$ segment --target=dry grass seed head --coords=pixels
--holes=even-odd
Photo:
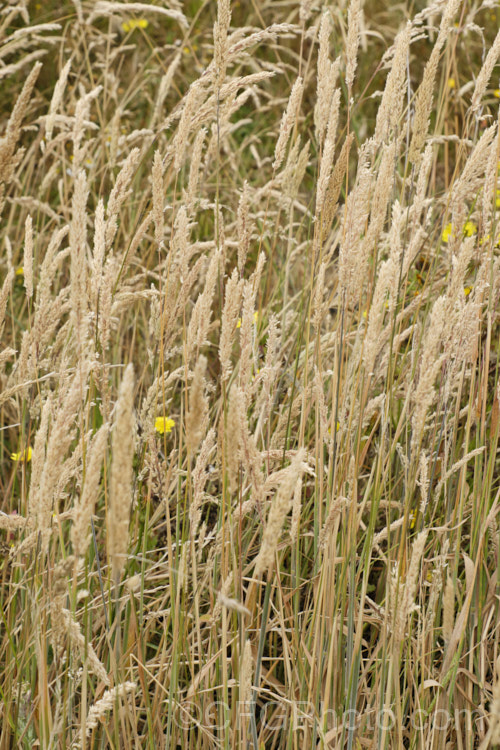
[[[25,240],[24,245],[23,268],[24,285],[26,290],[26,295],[30,300],[33,295],[33,225],[31,216],[27,216],[25,223]]]
[[[346,49],[346,74],[345,78],[349,96],[351,95],[352,87],[354,81],[357,65],[357,57],[359,42],[360,28],[363,12],[361,6],[360,0],[350,0],[348,12],[348,23]]]
[[[110,489],[108,527],[108,552],[113,574],[114,581],[118,582],[125,565],[126,555],[128,547],[128,531],[132,498],[133,465],[135,422],[133,408],[134,380],[134,370],[131,362],[125,370],[115,409],[114,421],[112,433],[112,458],[110,476]]]
[[[235,268],[225,287],[225,300],[222,314],[221,331],[219,342],[219,355],[222,371],[221,376],[223,381],[227,381],[232,371],[231,357],[238,316],[240,308],[244,284],[244,280],[239,278],[238,268]]]
[[[440,28],[437,39],[425,68],[422,80],[416,95],[412,137],[408,156],[410,163],[419,164],[421,157],[421,151],[428,133],[432,108],[435,80],[439,65],[440,54],[448,36],[448,31],[461,0],[448,0],[443,12]]]
[[[274,171],[277,171],[283,161],[292,128],[297,119],[302,98],[303,90],[303,79],[299,76],[294,83],[288,102],[287,107],[282,118],[278,138],[275,149],[274,159],[272,167]]]
[[[84,557],[87,550],[90,538],[90,524],[95,508],[98,497],[101,469],[104,461],[109,430],[109,426],[104,423],[97,432],[90,445],[88,450],[87,463],[83,490],[75,506],[71,531],[71,539],[75,556]]]
[[[208,400],[205,394],[205,376],[207,365],[207,359],[202,355],[200,355],[196,364],[192,382],[189,391],[189,403],[186,415],[186,438],[189,450],[192,456],[195,453],[201,440],[206,432],[208,421]]]
[[[475,113],[480,109],[481,103],[488,85],[494,68],[500,55],[500,30],[499,30],[492,45],[489,50],[483,65],[476,80],[474,91],[472,96],[470,110]]]
[[[260,549],[255,564],[255,575],[260,576],[265,572],[269,572],[273,565],[281,531],[286,517],[291,507],[296,486],[302,475],[304,468],[305,451],[301,448],[297,453],[290,465],[274,498],[271,503],[266,526],[264,532]]]
[[[394,52],[381,101],[377,112],[374,139],[376,145],[388,139],[391,133],[396,131],[402,113],[404,102],[404,92],[406,81],[406,75],[411,35],[411,24],[409,21],[399,33],[394,44]]]
[[[3,211],[6,185],[11,182],[23,152],[16,152],[17,144],[20,137],[22,121],[24,117],[39,74],[42,66],[41,62],[37,62],[26,79],[22,91],[17,99],[7,124],[5,135],[0,140],[0,216]]]
[[[70,58],[63,68],[56,83],[49,108],[49,112],[46,118],[45,125],[45,134],[46,144],[50,143],[56,119],[56,114],[61,104],[71,66],[71,60]]]

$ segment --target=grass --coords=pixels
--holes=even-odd
[[[1,493],[0,748],[302,748],[481,748],[500,744],[499,563],[499,255],[498,9],[471,2],[367,4],[363,12],[353,3],[188,2],[145,6],[121,3],[48,2],[6,6],[0,17],[0,212],[1,272],[0,431]]]

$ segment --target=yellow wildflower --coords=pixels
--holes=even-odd
[[[258,311],[255,311],[253,316],[254,324],[256,324],[258,320]],[[237,322],[237,328],[241,328],[242,320],[240,317]]]
[[[456,82],[454,78],[452,77],[451,76],[448,80],[448,86],[450,89],[454,89],[456,86]]]
[[[11,460],[16,462],[23,461],[31,461],[32,455],[32,450],[31,445],[28,449],[18,453],[12,453],[10,456]]]
[[[142,29],[146,29],[148,26],[148,21],[143,18],[138,19],[130,19],[122,23],[122,28],[125,33],[128,33],[138,28]]]
[[[469,296],[472,290],[472,287],[470,286],[465,286],[464,288],[464,292],[465,296]]]
[[[500,98],[500,89],[495,89],[493,93],[495,98]]]
[[[15,274],[17,276],[24,276],[24,268],[25,267],[21,266],[17,268]]]
[[[157,417],[155,421],[155,431],[161,434],[170,433],[176,422],[173,419],[164,417]]]
[[[477,233],[477,226],[471,221],[467,221],[463,228],[463,236],[469,237]],[[451,223],[448,223],[445,227],[442,233],[442,242],[448,243],[450,239],[454,238],[453,228]]]
[[[447,243],[452,235],[452,227],[451,223],[450,223],[445,226],[445,227],[442,233],[442,240]]]

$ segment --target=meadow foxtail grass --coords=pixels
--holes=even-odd
[[[413,3],[204,0],[159,3],[18,1],[0,7],[0,317],[1,497],[0,748],[372,748],[485,748],[500,743],[499,593],[500,253],[499,9],[496,1],[458,0]]]

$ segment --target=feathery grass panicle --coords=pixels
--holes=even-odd
[[[129,694],[133,694],[137,688],[136,683],[127,681],[105,691],[102,698],[95,702],[90,708],[85,721],[86,730],[85,737],[81,736],[81,743],[85,744],[86,738],[90,737],[92,731],[98,727],[99,722],[103,722],[106,718],[106,714],[115,708],[118,699],[125,699]]]
[[[367,248],[359,241],[360,235],[364,232],[366,221],[369,215],[371,198],[373,194],[374,180],[368,156],[369,144],[365,149],[359,154],[358,171],[356,183],[347,198],[345,206],[343,224],[343,237],[339,253],[339,284],[342,291],[345,295],[345,301],[348,306],[359,303],[362,289],[367,280],[366,265],[368,261]]]
[[[394,53],[392,57],[389,71],[379,107],[377,112],[374,136],[374,143],[377,145],[389,138],[391,131],[396,132],[404,105],[404,92],[406,81],[406,72],[408,60],[411,35],[411,22],[408,22],[404,28],[399,33],[394,44]]]
[[[473,113],[477,113],[480,108],[482,100],[494,69],[500,55],[500,30],[499,30],[493,43],[487,53],[486,58],[477,78],[471,101],[470,109]]]
[[[14,176],[15,171],[19,164],[22,155],[22,151],[16,150],[21,133],[21,125],[23,120],[37,80],[42,66],[41,62],[37,62],[26,79],[22,91],[17,99],[11,114],[7,123],[5,134],[0,140],[0,216],[4,207],[6,186],[10,183]]]
[[[162,112],[166,98],[169,92],[181,60],[182,54],[178,51],[169,65],[166,71],[162,76],[157,91],[155,105],[152,120],[152,125],[153,125],[160,121]]]
[[[40,422],[34,439],[31,466],[30,489],[28,499],[28,514],[36,523],[41,511],[41,502],[40,489],[42,476],[46,458],[47,440],[49,425],[49,421],[52,411],[52,399],[49,394],[44,403],[41,412]]]
[[[234,395],[234,411],[232,416],[236,423],[232,429],[237,428],[237,443],[228,443],[228,450],[232,451],[235,444],[239,446],[239,457],[243,468],[246,472],[251,486],[251,498],[236,512],[249,512],[263,501],[264,487],[264,479],[262,471],[262,461],[256,443],[256,438],[250,429],[247,416],[245,394],[240,388],[236,388]],[[228,440],[231,435],[228,429]]]
[[[315,217],[318,217],[323,207],[331,175],[332,167],[334,156],[336,140],[336,133],[339,113],[341,92],[338,88],[332,95],[331,105],[329,114],[327,130],[323,153],[321,158],[317,188],[316,195],[316,206]]]
[[[90,278],[91,298],[92,309],[97,310],[102,277],[105,253],[105,232],[106,231],[104,201],[100,198],[95,211],[94,236],[93,243],[92,266],[92,272]]]
[[[348,11],[348,20],[346,50],[346,72],[345,79],[349,97],[351,96],[357,65],[357,57],[359,44],[360,28],[363,13],[360,0],[350,0]]]
[[[275,497],[272,501],[259,552],[255,564],[255,575],[260,577],[265,571],[269,573],[273,565],[281,532],[286,516],[291,508],[296,486],[301,478],[304,468],[305,451],[301,448],[296,454],[284,476]]]
[[[215,68],[214,87],[218,93],[225,78],[228,52],[228,34],[231,16],[230,0],[217,0],[217,20],[214,26],[214,64]]]
[[[461,172],[460,176],[456,181],[451,192],[450,200],[452,206],[464,203],[468,203],[474,199],[484,184],[485,170],[490,156],[492,152],[496,154],[497,150],[496,136],[498,135],[496,123],[484,131],[467,160]]]
[[[83,490],[75,507],[71,532],[71,539],[73,546],[73,552],[76,557],[84,557],[88,548],[90,524],[97,501],[101,470],[104,461],[109,429],[108,424],[103,424],[97,432],[88,449],[87,464]]]
[[[185,193],[185,203],[189,212],[193,212],[197,198],[197,194],[199,189],[200,173],[202,165],[202,156],[207,132],[206,128],[201,128],[198,133],[193,144],[192,155],[190,160],[189,177],[187,190]]]
[[[250,241],[252,233],[253,225],[249,217],[249,212],[250,208],[249,201],[248,181],[244,180],[243,187],[238,206],[237,223],[238,233],[238,271],[242,277],[245,265],[250,245]]]
[[[394,140],[387,144],[382,147],[382,155],[375,184],[370,211],[370,219],[363,243],[363,256],[369,258],[373,248],[379,242],[381,234],[384,228],[387,210],[391,196],[396,170],[396,164],[398,152],[398,143]],[[394,213],[394,207],[400,203],[393,203],[393,215]],[[391,254],[393,254],[393,250],[391,245]]]
[[[460,0],[448,0],[444,9],[437,39],[425,68],[421,83],[416,93],[415,106],[415,112],[413,122],[413,131],[408,156],[409,161],[416,165],[420,162],[422,149],[428,133],[433,100],[435,81],[442,49],[446,42],[449,30],[456,12],[460,5]]]
[[[303,79],[299,76],[295,81],[292,88],[286,109],[283,115],[280,126],[278,139],[275,146],[274,160],[272,166],[275,172],[279,169],[284,159],[292,128],[298,117],[300,107],[304,89]]]
[[[496,138],[490,149],[488,159],[486,166],[482,192],[480,197],[481,219],[483,234],[486,237],[492,233],[492,220],[497,204],[498,195],[497,191],[499,184],[498,165],[500,154],[500,146],[499,142],[500,134],[499,123],[497,119],[497,133]]]
[[[164,196],[163,173],[163,162],[159,151],[157,149],[154,155],[152,171],[152,190],[153,208],[152,213],[155,232],[155,239],[159,251],[162,250],[164,242]]]
[[[445,299],[441,296],[435,301],[431,311],[428,324],[422,345],[422,351],[419,364],[419,375],[417,383],[411,395],[415,408],[412,419],[412,452],[417,449],[423,433],[427,413],[435,399],[436,394],[434,388],[435,379],[445,360],[445,355],[440,352],[442,340],[445,318],[447,312]]]
[[[334,165],[326,190],[322,208],[322,237],[326,237],[331,227],[334,218],[342,188],[348,169],[350,149],[354,139],[354,134],[350,133],[344,141],[339,155]]]
[[[329,53],[330,47],[331,24],[329,11],[325,11],[322,15],[319,36],[319,46],[317,68],[317,98],[314,110],[314,118],[316,137],[318,144],[322,144],[328,125],[331,109],[331,104],[337,78],[339,73],[340,63],[340,57],[332,64]]]
[[[126,273],[128,266],[132,264],[136,259],[137,252],[141,244],[145,238],[153,218],[152,212],[148,212],[143,219],[137,228],[131,240],[125,256],[123,257],[121,271],[122,276]]]
[[[416,609],[415,600],[417,589],[420,566],[429,530],[425,529],[417,535],[412,547],[412,551],[407,574],[404,581],[398,581],[397,607],[392,611],[394,626],[393,636],[396,646],[399,647],[405,635],[406,626],[409,618],[412,613]],[[391,602],[396,602],[396,597],[394,593]]]
[[[116,234],[118,226],[117,221],[118,214],[123,203],[131,193],[130,185],[139,161],[141,153],[139,148],[134,148],[127,157],[123,166],[117,176],[115,184],[111,192],[107,206],[106,235],[106,248],[110,247]]]
[[[52,638],[55,645],[61,647],[67,637],[71,650],[78,652],[82,663],[86,663],[88,669],[97,676],[100,681],[105,685],[110,685],[110,679],[103,664],[99,659],[91,643],[87,642],[82,632],[79,623],[74,620],[71,614],[62,604],[63,600],[63,596],[55,596],[51,603],[52,629]]]
[[[60,494],[57,490],[62,470],[65,465],[63,461],[74,439],[81,406],[86,395],[87,364],[83,361],[76,371],[73,380],[67,385],[67,389],[54,416],[54,421],[47,440],[45,458],[38,485],[31,488],[34,493],[33,511],[37,528],[41,532],[42,552],[47,552],[50,536],[51,517],[60,498]],[[44,449],[43,442],[46,432],[46,420],[50,417],[48,408],[42,415],[39,435],[35,441],[35,451],[39,451],[40,463]],[[38,469],[35,474],[35,479],[38,479]]]
[[[133,408],[134,384],[134,372],[133,363],[126,366],[115,409],[111,443],[112,453],[110,476],[109,509],[107,522],[108,534],[108,554],[112,570],[113,581],[118,584],[125,566],[128,544],[128,531],[133,488],[133,468],[132,464],[134,452],[135,422]]]
[[[326,267],[326,263],[322,262],[319,269],[315,282],[313,304],[313,316],[312,320],[315,334],[318,335],[322,319],[325,312],[323,298],[324,294]]]
[[[196,350],[197,352],[206,342],[211,319],[213,298],[220,266],[221,258],[221,252],[217,250],[212,255],[206,276],[204,289],[197,300],[192,313],[188,329],[186,351],[188,361]]]
[[[254,662],[250,640],[246,638],[243,650],[240,666],[239,693],[239,704],[240,716],[239,721],[242,722],[246,721],[248,717],[248,709],[252,696],[252,685],[254,666]]]
[[[85,171],[81,170],[76,178],[72,204],[72,219],[70,227],[69,238],[71,253],[71,266],[70,270],[71,286],[71,316],[79,354],[81,356],[85,344],[86,332],[88,297],[87,292],[87,214],[86,210],[89,192]]]
[[[25,236],[23,262],[23,273],[24,285],[26,290],[26,294],[29,300],[33,295],[33,225],[31,216],[30,215],[26,217],[25,226]]]
[[[380,747],[473,747],[498,737],[496,597],[474,595],[475,573],[493,590],[498,562],[497,454],[500,420],[497,347],[500,327],[500,158],[495,79],[498,39],[493,4],[440,0],[391,8],[382,17],[373,3],[343,0],[339,6],[282,0],[275,3],[147,3],[63,0],[62,4],[10,3],[0,33],[0,201],[4,209],[0,232],[0,376],[2,492],[0,503],[0,594],[5,615],[0,630],[1,738],[6,748],[36,738],[42,747],[92,745],[194,747],[202,735],[207,750],[221,739],[209,727],[231,726],[229,744],[285,747],[300,719],[302,745],[373,743],[373,717],[383,717],[375,736]],[[464,695],[483,711],[481,721],[439,722],[438,712],[464,711]],[[347,705],[357,711],[355,724],[336,726]],[[471,674],[470,653],[483,665],[479,681]],[[75,18],[67,34],[56,13]],[[133,415],[134,387],[142,402],[138,418]],[[451,671],[454,690],[439,692]],[[426,721],[411,722],[415,707]]]
[[[173,140],[171,150],[174,156],[174,167],[177,173],[184,163],[187,141],[193,126],[193,121],[197,112],[200,108],[205,97],[203,88],[196,80],[190,87],[184,99],[184,104],[175,136]]]
[[[67,84],[69,73],[71,68],[72,60],[70,58],[62,69],[58,79],[54,88],[53,94],[49,108],[49,112],[46,118],[45,125],[45,136],[47,145],[52,139],[53,130],[56,122],[56,115],[61,105],[64,94]]]
[[[235,493],[238,485],[239,459],[240,433],[240,421],[239,417],[240,401],[237,385],[233,384],[229,393],[227,415],[227,425],[222,427],[220,431],[223,442],[223,455],[225,459],[225,467],[227,474],[229,489],[231,493]]]
[[[0,333],[2,333],[4,325],[5,315],[8,299],[12,289],[12,285],[15,277],[15,272],[13,268],[10,268],[5,278],[0,291]]]
[[[214,428],[210,428],[201,446],[192,475],[193,483],[193,500],[189,508],[190,528],[190,534],[194,538],[197,534],[201,518],[201,508],[205,495],[205,486],[209,476],[209,472],[208,467],[210,458],[216,446],[216,433]]]
[[[239,384],[242,391],[245,395],[247,407],[250,393],[250,388],[252,373],[256,366],[254,346],[255,342],[256,329],[258,325],[258,311],[255,311],[255,304],[260,280],[265,263],[265,254],[261,253],[258,259],[256,268],[250,279],[244,284],[243,291],[243,305],[240,330],[240,351],[239,374]]]
[[[89,118],[91,102],[98,97],[102,90],[102,86],[97,86],[89,92],[82,95],[76,105],[72,135],[73,145],[73,156],[72,165],[73,173],[78,175],[79,171],[83,166],[88,144],[82,146],[85,130],[90,124]]]
[[[189,389],[188,404],[188,408],[186,414],[186,439],[191,455],[194,455],[207,429],[209,404],[205,392],[206,383],[205,380],[205,375],[207,367],[207,360],[205,356],[200,355],[196,364],[191,385]]]
[[[284,194],[288,200],[287,205],[296,201],[309,161],[310,141],[307,141],[305,145],[300,149],[301,143],[299,136],[290,150],[288,155],[287,162],[279,177]]]

